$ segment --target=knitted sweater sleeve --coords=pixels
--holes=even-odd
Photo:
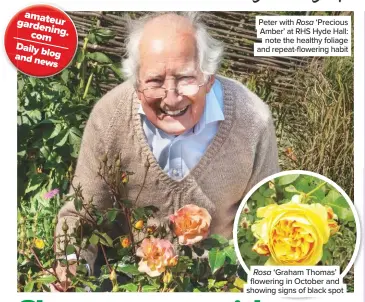
[[[251,176],[247,185],[244,195],[246,195],[250,189],[262,180],[267,177],[280,171],[278,163],[278,157],[277,144],[275,130],[273,121],[271,115],[268,115],[262,126],[257,144],[254,163]]]

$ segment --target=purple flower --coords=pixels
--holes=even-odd
[[[44,198],[47,199],[53,198],[53,197],[59,193],[59,189],[57,188],[55,189],[54,189],[44,194]]]

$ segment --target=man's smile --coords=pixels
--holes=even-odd
[[[183,109],[173,110],[169,110],[165,109],[164,111],[161,107],[160,110],[161,112],[166,115],[173,116],[173,117],[180,116],[184,115],[187,111],[190,105],[186,105],[188,106],[181,108]]]

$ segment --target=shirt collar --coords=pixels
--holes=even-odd
[[[223,107],[223,95],[221,83],[216,79],[210,91],[206,96],[206,102],[205,106],[204,111],[200,119],[193,129],[193,133],[196,134],[202,131],[208,124],[219,121],[224,120]],[[138,111],[139,114],[146,115],[140,103]]]
[[[219,121],[224,120],[223,107],[223,100],[222,87],[220,82],[216,79],[210,91],[206,96],[206,102],[203,114],[199,121],[195,126],[193,131],[196,134],[202,131],[208,124]]]

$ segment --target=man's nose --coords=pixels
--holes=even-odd
[[[163,104],[171,108],[173,108],[177,107],[182,100],[182,96],[178,94],[177,89],[173,87],[171,87],[166,90],[166,95],[165,99],[162,100]]]

